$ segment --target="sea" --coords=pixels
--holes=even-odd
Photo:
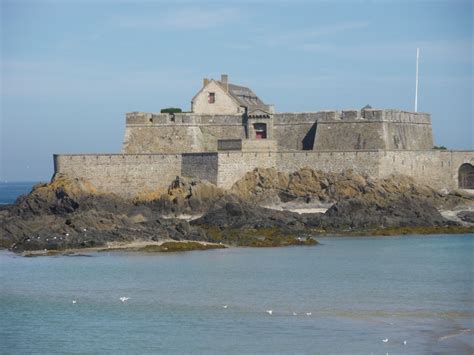
[[[474,234],[456,235],[318,238],[321,244],[311,247],[261,248],[235,248],[179,253],[163,253],[153,254],[125,252],[86,253],[73,256],[21,257],[7,251],[0,251],[0,354],[98,353],[117,354],[351,354],[474,354],[474,285],[473,278]]]

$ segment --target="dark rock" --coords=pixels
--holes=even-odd
[[[457,214],[457,215],[462,221],[470,223],[474,223],[474,211],[462,211]]]

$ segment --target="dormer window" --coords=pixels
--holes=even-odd
[[[208,97],[208,103],[212,104],[215,103],[215,93],[213,92],[209,92]]]

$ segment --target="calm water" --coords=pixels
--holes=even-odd
[[[91,352],[104,353],[395,353],[472,353],[474,349],[473,268],[474,235],[454,236],[324,239],[321,246],[272,249],[239,248],[198,252],[152,255],[125,253],[94,254],[90,257],[53,257],[23,258],[4,252],[0,254],[0,310],[2,317],[0,324],[0,352],[11,353]],[[131,298],[124,304],[118,299],[123,296]],[[273,315],[265,313],[271,308]]]
[[[236,248],[224,250],[167,254],[106,253],[80,257],[53,257],[23,258],[0,250],[0,353],[155,353],[319,353],[404,354],[423,353],[470,354],[474,352],[474,311],[473,276],[474,235],[453,236],[321,239],[321,246],[271,249]],[[12,202],[18,194],[28,192],[33,183],[22,183],[10,189],[0,186],[1,201]],[[119,300],[122,296],[131,297],[125,304]]]
[[[19,195],[30,193],[31,189],[37,182],[0,182],[0,204],[6,204],[13,203]]]

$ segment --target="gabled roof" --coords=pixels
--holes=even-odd
[[[265,111],[269,111],[269,107],[262,101],[258,97],[250,88],[228,83],[228,92],[230,96],[238,102],[240,106],[244,106],[248,108],[248,111],[259,109]],[[226,84],[222,83],[221,81],[217,81],[221,87],[225,90]]]
[[[269,118],[271,115],[271,113],[259,108],[255,109],[249,110],[247,114],[249,118]]]
[[[229,83],[227,84],[217,80],[210,79],[207,84],[200,89],[194,96],[192,99],[192,103],[198,95],[203,91],[208,84],[212,82],[217,83],[221,87],[223,91],[227,92],[231,98],[235,101],[237,105],[247,107],[248,111],[253,111],[257,109],[260,109],[266,112],[271,112],[272,110],[269,105],[267,105],[262,101],[258,97],[250,88]],[[228,93],[226,87],[228,84]]]

